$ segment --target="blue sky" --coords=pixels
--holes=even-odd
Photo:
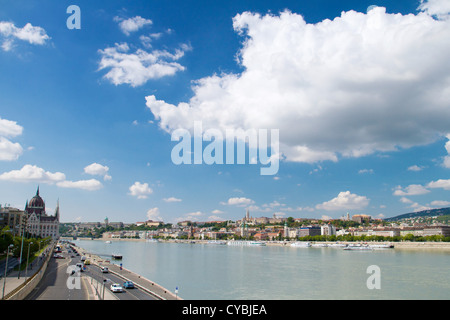
[[[447,0],[413,1],[128,1],[1,1],[0,27],[0,203],[22,208],[39,187],[49,212],[53,213],[59,198],[62,221],[101,221],[107,216],[110,221],[136,222],[150,219],[168,222],[240,219],[248,207],[252,216],[284,216],[316,218],[338,218],[348,213],[387,217],[423,209],[450,206],[450,121],[449,6]],[[176,144],[170,135],[178,128],[192,129],[193,121],[201,121],[205,129],[279,129],[279,169],[276,175],[260,175],[261,164],[174,165],[170,153]],[[65,11],[72,3],[80,7],[81,29],[68,29],[66,23],[71,14]]]

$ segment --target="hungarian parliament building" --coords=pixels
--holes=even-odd
[[[36,194],[29,202],[27,201],[25,208],[25,214],[27,222],[27,232],[35,236],[39,236],[43,238],[50,237],[54,239],[59,239],[59,221],[60,217],[59,208],[59,199],[54,215],[47,215],[45,208],[45,204],[44,200],[40,197],[39,192],[39,186],[36,193]]]

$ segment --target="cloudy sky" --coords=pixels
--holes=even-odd
[[[107,217],[112,221],[136,222],[150,219],[168,222],[240,219],[248,208],[252,216],[289,216],[327,219],[362,213],[382,218],[424,209],[450,206],[450,14],[450,0],[367,1],[363,0],[268,1],[77,1],[78,11],[61,1],[0,1],[0,203],[21,208],[35,194],[38,184],[49,213],[53,213],[59,198],[62,221],[100,221]],[[262,153],[249,154],[243,164],[226,162],[226,144],[218,137],[234,130],[279,132],[267,154],[280,165],[274,175],[261,175]],[[182,139],[193,147],[182,154],[192,163],[174,163],[172,153],[179,144],[173,137],[180,129],[192,134],[192,140]],[[201,151],[208,150],[218,161],[210,165]],[[196,133],[205,140],[200,149],[195,149]],[[195,131],[195,123],[201,123],[202,131]]]

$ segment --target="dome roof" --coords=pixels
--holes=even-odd
[[[39,187],[38,187],[36,195],[29,201],[28,206],[28,207],[39,208],[45,208],[45,204],[43,199],[39,196]]]

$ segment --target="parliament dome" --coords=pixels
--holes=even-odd
[[[28,207],[35,208],[45,208],[45,204],[43,199],[40,197],[39,192],[39,187],[38,187],[36,195],[29,201],[28,206]]]

